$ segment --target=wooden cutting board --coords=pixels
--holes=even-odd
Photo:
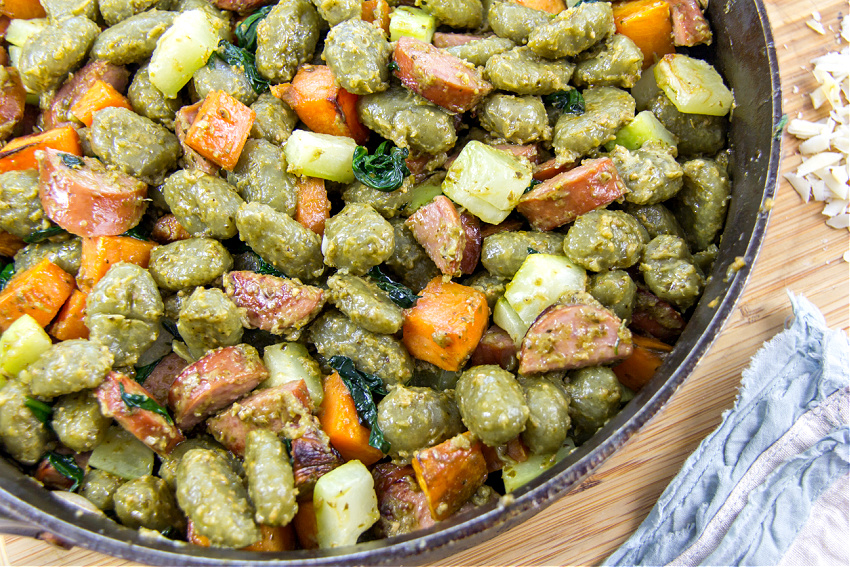
[[[781,330],[791,311],[785,290],[802,293],[822,310],[830,326],[847,330],[850,280],[843,256],[848,250],[848,231],[826,228],[818,203],[804,204],[783,178],[773,210],[765,244],[738,308],[698,369],[651,422],[577,488],[527,522],[483,544],[442,561],[441,565],[569,565],[598,563],[625,541],[642,521],[689,454],[719,424],[722,412],[732,406],[743,370],[761,344]],[[805,119],[821,119],[826,113],[813,111],[806,95],[816,84],[810,73],[810,59],[828,50],[841,50],[832,31],[821,37],[805,25],[813,10],[819,10],[825,27],[840,30],[839,13],[848,14],[848,4],[839,0],[766,0],[781,68],[784,111],[793,119],[800,111]],[[0,536],[0,561],[4,565],[60,566],[127,565],[134,564],[82,549],[63,550],[29,538]],[[796,140],[786,135],[783,141],[783,173],[797,167]]]

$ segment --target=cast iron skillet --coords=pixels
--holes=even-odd
[[[311,567],[413,563],[438,560],[489,538],[526,519],[564,495],[624,443],[658,411],[694,369],[720,331],[740,297],[763,240],[776,183],[780,154],[779,137],[774,135],[774,127],[781,118],[781,93],[775,50],[765,10],[761,0],[711,0],[708,12],[715,34],[710,57],[734,91],[736,104],[731,129],[733,195],[713,276],[683,335],[657,375],[628,405],[597,434],[566,459],[512,495],[512,499],[451,518],[428,530],[330,551],[299,551],[276,554],[204,548],[144,535],[94,515],[82,513],[58,500],[10,463],[0,458],[0,517],[0,532],[32,536],[50,532],[66,542],[110,555],[155,565],[254,566],[273,564]],[[739,256],[746,264],[727,278],[727,267]]]

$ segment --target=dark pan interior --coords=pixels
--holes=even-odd
[[[61,502],[6,460],[0,458],[0,512],[9,519],[0,521],[0,532],[31,535],[49,531],[67,542],[110,555],[156,565],[199,565],[236,566],[269,565],[332,566],[374,564],[407,564],[438,560],[482,541],[522,521],[566,493],[623,444],[658,411],[695,368],[721,330],[740,296],[763,240],[776,183],[781,146],[773,131],[781,116],[780,87],[775,50],[762,0],[712,0],[707,12],[714,28],[713,60],[734,92],[736,104],[731,129],[733,195],[718,258],[709,284],[682,337],[658,374],[615,418],[573,454],[499,504],[450,519],[433,528],[412,534],[330,551],[299,551],[282,554],[266,554],[223,549],[208,549],[144,535],[107,520],[81,513]],[[726,268],[740,256],[746,265],[727,279]]]

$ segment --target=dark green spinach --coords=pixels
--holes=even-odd
[[[371,429],[369,440],[369,445],[387,454],[390,450],[390,445],[385,439],[377,421],[377,408],[373,396],[383,396],[387,395],[383,382],[379,377],[357,370],[352,360],[343,356],[332,356],[327,363],[336,370],[347,387],[354,401],[359,420],[363,426]]]
[[[135,381],[140,384],[144,384],[145,380],[149,377],[158,364],[161,362],[164,356],[149,364],[140,367],[136,367]]]
[[[183,341],[182,337],[176,325],[173,321],[166,319],[162,319],[161,322],[162,325],[176,340]]]
[[[257,48],[257,26],[269,13],[274,6],[266,6],[258,10],[246,18],[235,27],[234,32],[235,39],[238,46],[251,52],[255,52]]]
[[[353,156],[352,168],[357,180],[372,188],[385,192],[390,192],[396,190],[410,173],[405,161],[409,153],[407,149],[395,147],[388,141],[384,141],[379,145],[374,154],[369,155],[368,149],[362,146],[357,146]]]
[[[270,82],[263,78],[259,73],[256,67],[254,55],[246,49],[237,47],[225,40],[221,40],[214,54],[227,64],[242,69],[246,76],[253,90],[258,94],[268,91],[270,87]]]
[[[121,236],[128,237],[143,241],[150,241],[150,232],[140,225],[138,225],[124,232]]]
[[[166,410],[153,399],[143,394],[130,394],[125,391],[123,383],[119,382],[120,396],[122,400],[127,408],[137,408],[155,413],[165,418],[168,423],[173,424],[173,420]]]
[[[2,290],[14,276],[15,270],[14,262],[9,262],[0,272],[0,290]]]
[[[532,179],[528,187],[524,190],[524,194],[529,192],[535,188],[538,185],[542,183],[542,181],[536,179]]]
[[[54,225],[42,230],[38,230],[23,238],[24,242],[31,244],[40,242],[48,238],[59,235],[67,234],[66,230],[56,225]]]
[[[46,458],[49,464],[58,472],[63,476],[74,482],[68,490],[72,492],[82,484],[84,476],[84,472],[77,464],[73,456],[69,455],[62,455],[51,451],[47,453]]]
[[[24,401],[24,405],[29,408],[35,417],[42,423],[48,426],[52,415],[53,408],[49,405],[37,399],[27,396]]]
[[[378,266],[375,266],[366,274],[376,282],[377,286],[388,294],[391,300],[399,306],[403,308],[409,308],[414,306],[416,302],[420,297],[405,286],[396,282],[383,273]]]
[[[79,169],[84,167],[85,163],[82,158],[68,153],[59,153],[60,158],[66,167],[73,169]]]
[[[274,266],[267,262],[261,257],[257,254],[258,261],[258,265],[255,271],[256,273],[266,275],[270,275],[278,277],[287,277],[283,273],[276,269]]]
[[[567,91],[559,91],[543,97],[543,101],[566,113],[579,115],[585,113],[585,102],[583,97],[579,91],[575,89],[571,89]]]

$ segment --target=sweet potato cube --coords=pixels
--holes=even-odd
[[[403,344],[414,357],[431,363],[445,370],[455,371],[459,369],[476,348],[487,327],[489,316],[489,309],[484,294],[470,287],[451,282],[443,282],[441,277],[436,277],[420,293],[420,298],[415,305],[404,312],[403,335]]]
[[[222,91],[214,91],[206,97],[192,125],[186,135],[185,143],[204,157],[214,162],[227,170],[232,170],[238,161],[255,119],[255,112],[228,94]]]
[[[458,510],[478,489],[486,480],[488,468],[482,449],[483,444],[474,438],[470,432],[465,432],[433,447],[418,451],[415,455],[412,463],[418,484],[426,495],[432,517],[437,520],[443,520]]]

